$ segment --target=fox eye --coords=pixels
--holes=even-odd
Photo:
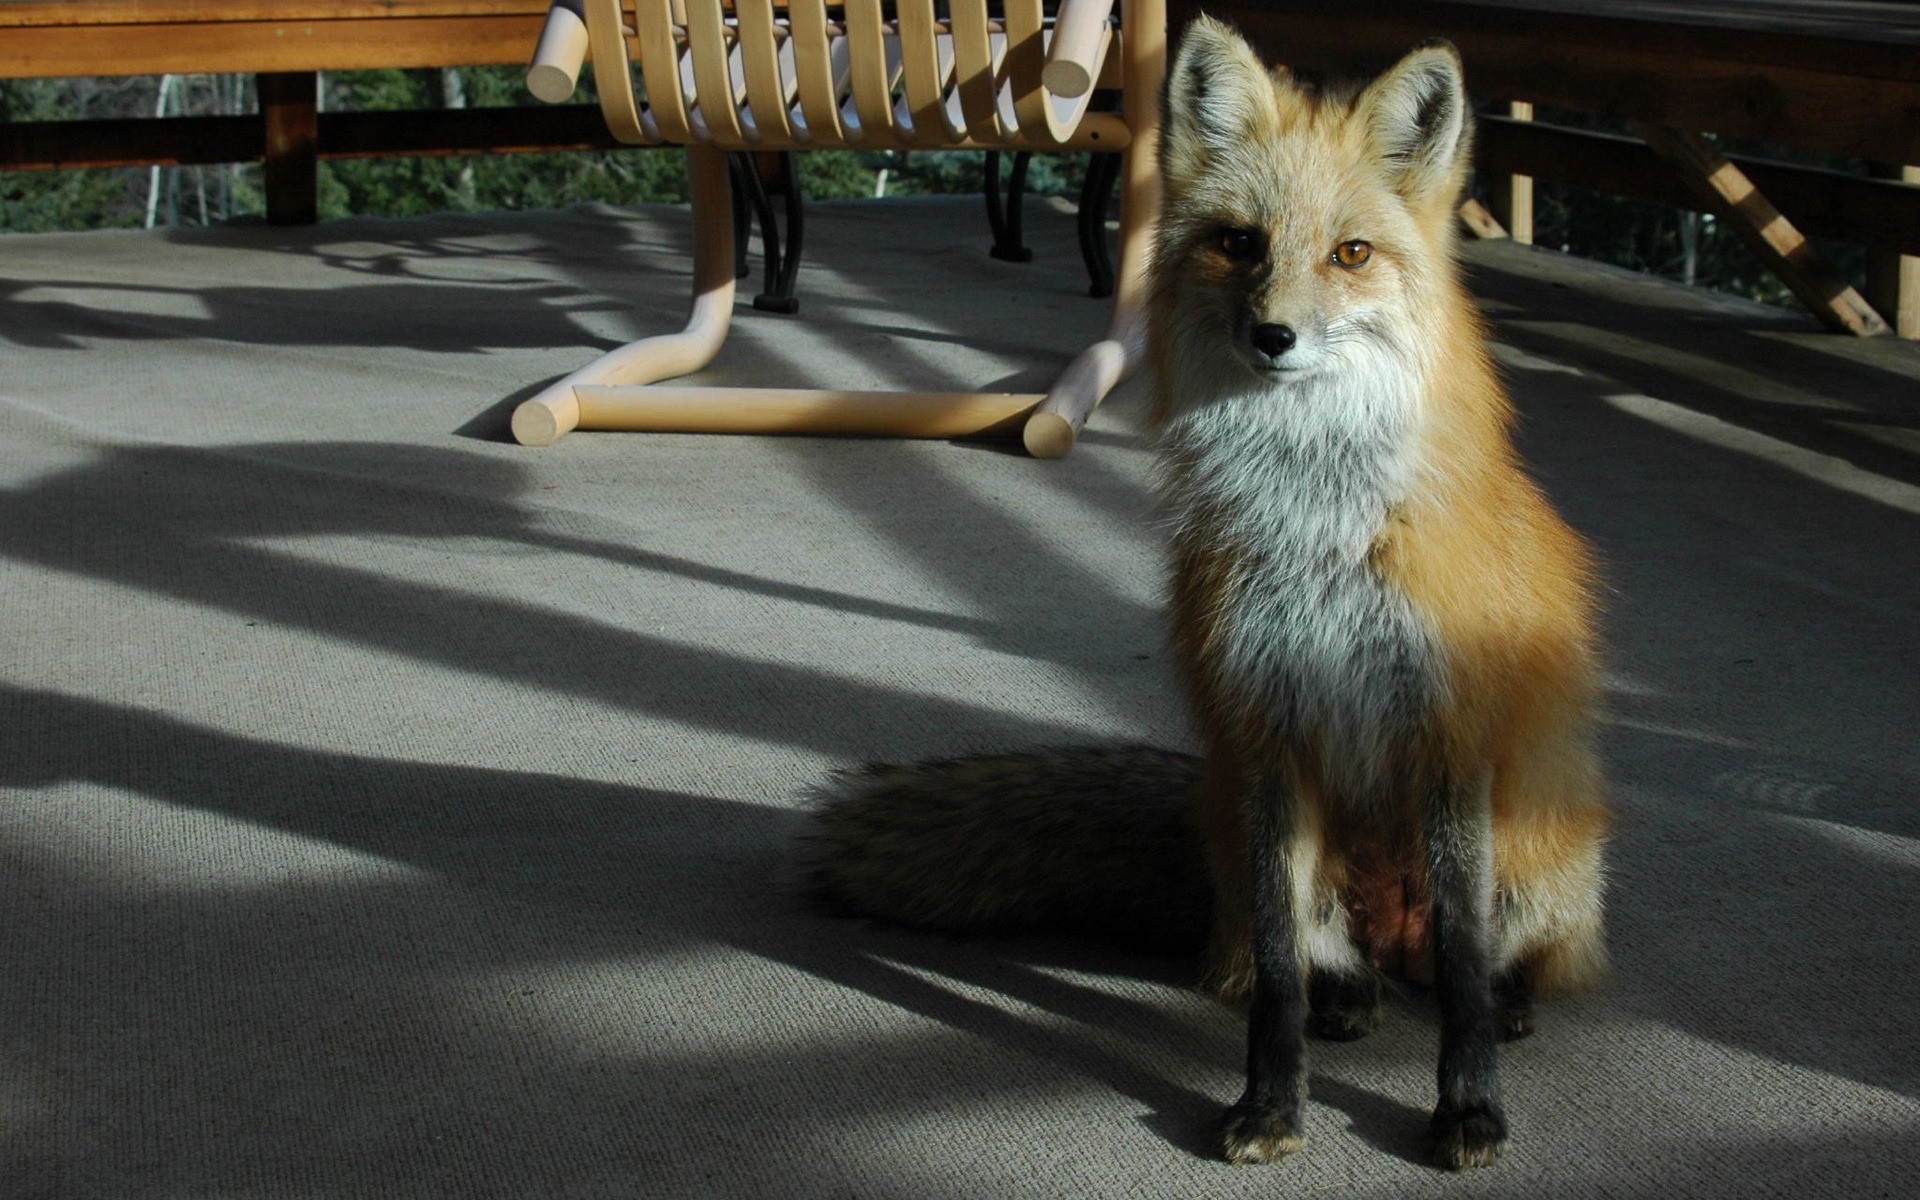
[[[1341,243],[1336,248],[1332,257],[1334,263],[1344,268],[1355,269],[1369,261],[1372,253],[1372,246],[1366,241],[1354,240]]]
[[[1260,250],[1257,237],[1251,230],[1230,227],[1222,230],[1218,236],[1218,248],[1228,259],[1239,261],[1245,261],[1257,257]]]

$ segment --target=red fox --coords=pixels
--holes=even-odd
[[[1302,1148],[1306,1035],[1357,1038],[1378,1020],[1379,971],[1432,983],[1441,1017],[1438,1102],[1427,1131],[1432,1160],[1453,1170],[1492,1164],[1507,1145],[1494,1042],[1531,1032],[1533,995],[1587,986],[1603,973],[1602,856],[1609,820],[1593,738],[1599,687],[1591,556],[1523,470],[1508,435],[1513,416],[1455,262],[1455,214],[1469,162],[1470,114],[1455,50],[1426,43],[1363,88],[1315,88],[1266,67],[1232,29],[1202,17],[1185,32],[1163,96],[1164,208],[1157,233],[1148,315],[1163,498],[1172,516],[1171,638],[1204,749],[1203,762],[1149,750],[1065,751],[868,770],[840,777],[812,826],[814,864],[827,892],[871,913],[944,927],[1131,926],[1166,941],[1205,934],[1205,978],[1225,996],[1251,995],[1247,1088],[1225,1117],[1221,1149],[1231,1162],[1269,1162]]]

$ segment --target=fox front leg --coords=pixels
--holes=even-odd
[[[1441,1017],[1441,1044],[1438,1071],[1439,1099],[1429,1127],[1428,1150],[1434,1164],[1456,1170],[1492,1165],[1507,1146],[1507,1127],[1502,1108],[1495,1053],[1498,1023],[1491,971],[1493,877],[1491,811],[1491,775],[1467,784],[1444,779],[1435,790],[1426,818],[1436,992]]]
[[[1268,782],[1257,789],[1247,810],[1248,844],[1251,865],[1254,983],[1249,1019],[1246,1091],[1225,1117],[1222,1149],[1230,1163],[1270,1162],[1300,1150],[1304,1142],[1303,1117],[1306,1099],[1305,1027],[1308,1008],[1300,954],[1301,913],[1296,912],[1293,845],[1300,817],[1290,788]]]

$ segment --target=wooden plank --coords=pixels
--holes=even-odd
[[[1916,119],[1915,88],[1920,82],[1920,55],[1910,48],[1768,36],[1529,12],[1464,4],[1411,4],[1401,0],[1347,0],[1336,7],[1306,0],[1228,0],[1208,10],[1236,21],[1266,57],[1319,74],[1368,74],[1387,66],[1420,40],[1442,34],[1463,53],[1469,86],[1478,94],[1514,97],[1600,115],[1779,142],[1894,161],[1920,161],[1920,119]],[[1753,38],[1764,44],[1766,55],[1754,53]]]
[[[542,17],[505,15],[477,17],[399,17],[303,22],[225,22],[179,25],[153,24],[96,26],[85,31],[49,26],[0,30],[0,78],[271,72],[525,64],[541,32]]]
[[[180,24],[243,21],[296,21],[405,17],[529,15],[544,17],[549,0],[0,0],[0,28],[39,26],[71,27],[118,24]]]
[[[1865,336],[1887,333],[1889,327],[1855,290],[1816,254],[1808,240],[1787,221],[1737,166],[1727,160],[1699,134],[1650,125],[1638,130],[1650,148],[1663,157],[1755,254],[1821,321],[1835,330]]]
[[[1530,174],[1512,173],[1492,179],[1488,190],[1491,213],[1514,241],[1526,244],[1533,243],[1533,179]],[[1533,104],[1514,100],[1507,105],[1509,119],[1516,122],[1530,122],[1533,117]]]
[[[596,105],[569,105],[556,107],[494,108],[317,114],[318,158],[331,159],[613,149],[624,148],[607,129]],[[19,170],[187,165],[255,161],[263,159],[262,120],[256,115],[0,123],[0,169]]]
[[[1460,221],[1478,240],[1501,240],[1509,237],[1508,231],[1488,208],[1472,197],[1463,200],[1458,212]]]
[[[1319,0],[1208,0],[1198,7],[1243,26],[1278,27],[1333,24],[1360,29],[1395,27],[1420,37],[1445,36],[1460,45],[1500,34],[1543,49],[1561,48],[1577,57],[1592,51],[1613,50],[1630,59],[1653,55],[1687,61],[1766,67],[1793,66],[1820,73],[1920,83],[1920,58],[1914,52],[1920,33],[1894,39],[1864,22],[1850,35],[1835,32],[1825,36],[1799,32],[1768,32],[1730,27],[1726,22],[1698,16],[1691,19],[1657,19],[1642,8],[1638,17],[1621,18],[1620,6],[1606,0],[1603,12],[1552,11],[1534,0],[1518,6],[1468,0],[1345,0],[1335,8]]]
[[[268,222],[274,224],[310,224],[317,220],[317,74],[310,72],[263,73],[256,78],[264,136],[264,184]]]
[[[189,165],[249,161],[262,157],[263,136],[258,115],[0,123],[0,169],[21,170]]]
[[[484,108],[319,114],[319,155],[323,159],[391,157],[428,157],[467,154],[634,148],[615,140],[596,105],[570,105],[548,108]]]
[[[1576,16],[1599,17],[1633,23],[1657,22],[1667,26],[1698,27],[1770,34],[1920,46],[1920,11],[1911,0],[1472,0],[1476,5]]]
[[[1865,295],[1898,336],[1908,339],[1920,340],[1920,245],[1914,245],[1915,254],[1904,255],[1894,251],[1870,250],[1866,260]],[[1876,174],[1912,185],[1920,185],[1920,166],[1906,165],[1872,164]]]
[[[1552,182],[1575,185],[1658,204],[1694,209],[1703,207],[1698,195],[1641,140],[1536,122],[1524,123],[1485,113],[1479,119],[1475,143],[1477,168],[1492,175],[1521,171]],[[1920,254],[1920,186],[1741,156],[1730,156],[1733,162],[1806,233],[1844,242]]]

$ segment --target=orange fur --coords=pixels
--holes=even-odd
[[[1395,742],[1382,772],[1385,804],[1356,805],[1328,744],[1305,732],[1278,733],[1244,676],[1228,660],[1235,631],[1269,618],[1251,613],[1245,581],[1270,552],[1248,532],[1246,507],[1208,490],[1220,464],[1174,446],[1167,455],[1171,491],[1186,498],[1174,554],[1173,643],[1210,763],[1197,820],[1207,839],[1219,900],[1208,977],[1224,993],[1249,985],[1245,808],[1254,776],[1278,768],[1289,779],[1316,839],[1314,894],[1339,899],[1370,961],[1418,978],[1427,968],[1421,782],[1442,769],[1461,779],[1490,773],[1496,906],[1506,939],[1499,954],[1547,990],[1590,984],[1601,971],[1599,857],[1609,821],[1591,739],[1599,688],[1591,555],[1525,473],[1510,440],[1511,406],[1488,357],[1486,330],[1456,274],[1454,211],[1468,159],[1463,132],[1453,158],[1424,178],[1382,145],[1381,86],[1362,92],[1301,89],[1283,70],[1267,75],[1236,37],[1201,33],[1215,38],[1212,89],[1172,79],[1163,156],[1167,187],[1149,315],[1157,421],[1166,426],[1237,375],[1197,353],[1230,355],[1229,335],[1263,323],[1338,325],[1340,314],[1402,310],[1419,386],[1408,442],[1416,475],[1382,520],[1366,558],[1376,580],[1404,601],[1439,652],[1439,692],[1425,716],[1433,734]],[[1221,231],[1250,230],[1268,256],[1256,271],[1237,260]],[[1359,270],[1342,267],[1327,250],[1357,237],[1369,243],[1372,260]],[[1221,87],[1257,70],[1268,86]],[[1420,51],[1396,70],[1417,69]]]

